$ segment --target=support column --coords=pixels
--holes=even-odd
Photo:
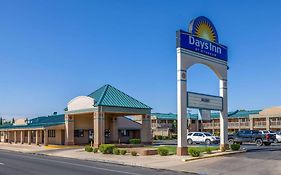
[[[266,117],[266,130],[270,130],[270,118],[268,117]]]
[[[44,132],[44,146],[48,146],[48,129],[45,129]]]
[[[238,129],[240,132],[241,128],[241,120],[242,119],[238,118]]]
[[[30,146],[31,142],[31,130],[28,130],[28,143]]]
[[[177,133],[178,137],[177,142],[177,154],[178,156],[187,155],[187,122],[186,118],[187,114],[187,87],[186,76],[187,78],[186,71],[186,67],[184,63],[181,55],[180,50],[177,50]]]
[[[141,118],[142,116],[141,121],[142,119],[141,124],[142,122],[141,131],[141,142],[144,144],[151,144],[152,142],[152,138],[151,123],[150,115],[142,115]]]
[[[223,99],[223,109],[224,110],[220,111],[220,150],[223,151],[227,150],[229,148],[228,139],[228,111],[227,88],[227,80],[225,79],[221,79],[220,82],[220,95]]]
[[[254,126],[254,120],[255,119],[251,118],[249,120],[250,124],[249,122],[250,128],[250,130],[253,130]]]
[[[65,115],[65,145],[74,145],[74,116],[73,116],[66,114]]]
[[[7,131],[7,140],[9,144],[11,141],[11,137],[10,139],[11,135],[10,131]]]
[[[17,141],[17,131],[14,131],[14,142],[16,145]]]
[[[119,143],[118,133],[118,129],[117,116],[113,116],[112,119],[112,126],[111,129],[112,127],[111,131],[112,141],[114,143]]]
[[[105,118],[104,113],[100,112],[101,111],[97,111],[92,115],[94,115],[93,119],[94,127],[94,147],[100,147],[98,146],[105,143],[105,134],[104,136],[105,128]]]
[[[39,143],[42,144],[43,143],[42,138],[43,140],[43,131],[41,129],[39,132],[40,137],[39,135],[40,140]]]
[[[35,140],[35,144],[38,145],[39,145],[39,130],[34,131],[36,132],[35,135],[36,135],[35,138],[36,136]]]
[[[4,137],[3,135],[4,141],[4,143],[7,143],[7,131],[4,131]]]
[[[21,137],[20,142],[22,145],[24,142],[24,131],[22,129],[20,132]]]

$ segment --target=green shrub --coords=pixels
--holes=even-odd
[[[168,149],[163,147],[159,147],[157,150],[158,154],[162,156],[167,156],[169,154],[169,150]]]
[[[120,154],[123,155],[124,155],[128,152],[125,150],[120,150]]]
[[[129,140],[130,144],[140,144],[141,143],[141,139],[138,139],[134,138],[136,139],[131,139]]]
[[[132,156],[137,156],[137,152],[133,151],[131,153]]]
[[[85,146],[85,151],[88,152],[93,152],[93,148],[90,146]]]
[[[156,140],[162,140],[164,138],[160,135],[159,134],[156,138],[158,139]]]
[[[206,146],[205,151],[207,154],[211,154],[212,152],[212,151],[211,147],[207,147]]]
[[[116,146],[112,144],[101,144],[99,147],[100,152],[104,154],[112,154],[113,153],[113,149],[117,147]]]
[[[240,144],[232,144],[231,146],[231,150],[236,151],[240,149]]]
[[[118,155],[120,155],[120,150],[118,148],[114,148],[113,150],[113,154]]]
[[[197,148],[190,148],[189,147],[188,152],[192,157],[199,157],[200,155],[200,150]]]
[[[95,153],[99,152],[98,151],[98,148],[94,148],[93,151]]]

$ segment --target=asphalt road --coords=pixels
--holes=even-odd
[[[39,155],[11,152],[0,150],[0,175],[57,175],[55,174],[64,175],[155,175],[186,175],[189,173],[183,173],[179,172],[162,170],[158,170],[146,168],[127,166],[105,163],[90,161],[86,161],[66,158],[54,157]]]

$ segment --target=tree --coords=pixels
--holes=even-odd
[[[16,123],[15,122],[15,119],[13,117],[12,119],[12,124]]]
[[[4,124],[3,123],[3,120],[1,116],[0,121],[0,125]]]

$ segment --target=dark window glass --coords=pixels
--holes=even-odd
[[[74,137],[84,137],[84,130],[82,129],[77,129],[79,130],[74,130]]]
[[[121,130],[121,136],[129,136],[129,134],[128,130]]]

